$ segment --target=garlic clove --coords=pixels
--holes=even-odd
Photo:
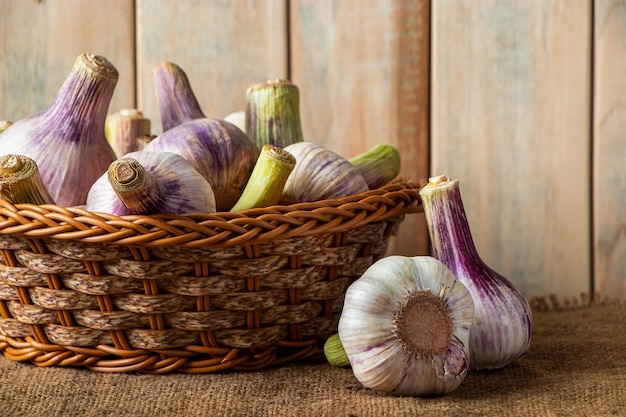
[[[150,120],[144,117],[142,112],[137,109],[121,109],[118,112],[108,115],[105,121],[105,136],[118,158],[128,153],[139,150],[144,144],[138,139],[146,136],[150,136],[151,124]]]
[[[117,69],[104,57],[91,54],[82,54],[77,57],[72,68],[51,105],[40,112],[15,122],[0,135],[0,147],[3,153],[28,156],[36,162],[44,185],[56,203],[61,206],[75,206],[84,204],[90,188],[94,181],[106,171],[109,165],[116,157],[104,134],[104,126],[109,106],[119,75]]]
[[[218,211],[229,211],[240,197],[253,170],[260,152],[258,148],[243,131],[232,124],[218,119],[205,118],[187,121],[164,132],[148,143],[144,149],[146,151],[163,151],[176,153],[188,160],[205,178],[211,184],[215,197]]]
[[[299,88],[288,80],[278,79],[252,85],[246,90],[245,120],[246,126],[245,131],[260,149],[264,144],[269,144],[284,148],[291,144],[303,141],[299,103]]]
[[[466,376],[470,360],[469,339],[474,313],[472,297],[464,286],[456,279],[445,265],[434,258],[425,256],[409,257],[393,255],[378,260],[367,269],[363,275],[347,289],[338,327],[338,333],[355,376],[363,385],[374,390],[400,395],[421,396],[433,396],[446,394],[457,388]]]
[[[292,154],[282,148],[271,145],[264,145],[244,190],[239,199],[231,211],[236,212],[252,208],[260,208],[277,204],[281,197],[286,181],[295,166],[296,161]]]
[[[460,191],[458,179],[449,179],[444,175],[429,178],[428,184],[421,189],[420,194],[431,241],[434,257],[442,261],[467,288],[473,296],[475,308],[475,321],[472,327],[470,346],[472,353],[471,369],[495,369],[504,367],[517,359],[529,349],[532,337],[532,312],[528,301],[513,283],[487,266],[479,256],[472,238]]]
[[[86,209],[93,212],[104,212],[120,216],[134,214],[186,214],[199,212],[206,213],[215,212],[215,199],[211,186],[204,178],[189,162],[179,155],[167,152],[156,152],[138,151],[132,152],[113,162],[106,173],[95,182],[88,196]]]
[[[387,144],[379,144],[369,150],[348,159],[350,163],[356,167],[364,178],[368,185],[369,189],[375,189],[385,185],[395,178],[399,174],[401,167],[401,159],[398,149],[391,145]]]
[[[285,185],[281,201],[287,204],[340,198],[367,191],[368,187],[364,179],[357,169],[349,161],[325,147],[308,142],[298,142],[286,147],[285,150],[291,153],[296,158],[296,164]]]
[[[206,117],[201,108],[193,91],[187,75],[183,69],[178,65],[174,63],[165,61],[158,65],[153,70],[153,83],[159,108],[161,118],[162,128],[164,132],[186,121],[204,118]]]
[[[13,204],[23,203],[38,204],[53,204],[54,202],[44,185],[39,174],[38,167],[34,160],[22,155],[14,155],[11,154],[0,157],[0,196],[5,200]]]

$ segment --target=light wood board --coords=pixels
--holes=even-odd
[[[180,66],[185,72],[202,109],[207,117],[222,118],[235,111],[245,109],[245,88],[254,83],[287,76],[287,0],[236,0],[232,1],[156,0],[137,0],[137,18],[138,106],[153,122],[153,131],[156,135],[162,131],[159,112],[152,79],[152,72],[155,66],[164,61],[170,61]]]
[[[595,291],[603,295],[614,296],[626,299],[626,57],[626,2],[614,0],[597,0],[595,4],[594,23],[595,54],[594,59],[594,142],[593,211],[594,219]]]
[[[519,286],[527,296],[554,294],[565,297],[589,292],[591,279],[590,198],[591,1],[522,1],[505,0],[451,1],[433,1],[432,26],[432,172],[459,178],[465,208],[476,245],[484,261]]]
[[[416,180],[428,176],[428,158],[429,1],[404,0],[355,2],[336,0],[299,0],[291,2],[291,80],[300,87],[302,121],[305,139],[325,146],[348,158],[365,151],[380,143],[387,143],[398,147],[402,156],[402,175]],[[412,214],[405,217],[398,236],[390,245],[389,253],[408,255],[426,254],[428,249],[427,236],[423,214]]]
[[[134,27],[134,0],[48,0],[44,1],[2,0],[0,24],[0,108],[0,120],[16,121],[44,109],[50,105],[71,70],[77,56],[82,53],[92,53],[104,56],[119,70],[119,79],[110,105],[111,109],[135,106]]]

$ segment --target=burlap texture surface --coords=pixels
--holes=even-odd
[[[626,307],[623,302],[544,310],[540,304],[535,304],[533,341],[530,351],[517,361],[501,370],[470,372],[460,387],[449,395],[437,398],[401,398],[374,392],[361,386],[349,369],[332,368],[323,359],[255,372],[200,375],[171,374],[162,376],[152,376],[136,374],[105,374],[70,368],[39,368],[29,363],[17,363],[0,356],[0,415],[9,417],[108,416],[369,416],[626,416]]]

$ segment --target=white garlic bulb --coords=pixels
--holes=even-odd
[[[388,256],[377,261],[356,281],[347,290],[338,328],[338,334],[355,376],[365,386],[374,390],[400,395],[419,396],[433,396],[446,394],[457,388],[465,378],[470,362],[469,339],[474,313],[472,297],[462,283],[457,280],[444,264],[434,258],[426,256],[407,257],[401,256]]]

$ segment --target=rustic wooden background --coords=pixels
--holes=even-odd
[[[306,137],[348,157],[385,141],[401,148],[404,175],[417,179],[441,173],[458,178],[477,248],[487,263],[517,284],[529,296],[552,294],[568,297],[591,291],[626,298],[626,37],[626,0],[405,0],[175,0],[0,0],[0,119],[15,121],[48,106],[80,52],[91,52],[107,56],[119,70],[120,76],[110,111],[137,106],[152,120],[154,133],[159,133],[160,122],[151,80],[152,67],[166,60],[179,64],[187,73],[206,115],[219,118],[243,107],[246,86],[270,78],[289,78],[300,87],[303,124]],[[407,255],[426,254],[429,246],[423,215],[409,215],[390,252]]]

